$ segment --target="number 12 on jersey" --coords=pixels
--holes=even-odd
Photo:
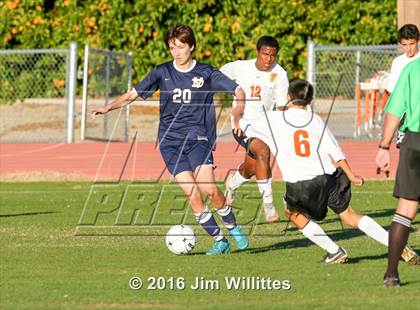
[[[253,85],[249,88],[251,88],[251,97],[260,97],[261,89],[261,87],[257,85],[255,86]]]
[[[305,130],[297,130],[294,134],[294,146],[296,155],[300,156],[301,157],[309,157],[310,155],[310,144],[308,140],[307,141],[308,136],[308,132]]]

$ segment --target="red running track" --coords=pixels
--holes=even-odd
[[[171,178],[165,167],[159,152],[154,143],[135,143],[125,166],[126,160],[131,144],[127,143],[86,143],[68,144],[60,143],[56,144],[50,143],[21,144],[0,144],[0,176],[4,176],[31,173],[45,174],[52,173],[80,175],[81,178],[96,181],[110,180],[115,181],[120,178],[126,180],[154,180],[163,179],[167,180]],[[375,157],[377,150],[377,142],[348,141],[340,143],[354,172],[368,179],[383,179],[384,175],[376,176]],[[219,142],[215,153],[216,175],[217,180],[224,180],[228,172],[235,169],[241,162],[244,156],[243,149],[237,147],[235,142]],[[391,155],[392,160],[390,177],[394,177],[398,159],[398,151],[392,147]],[[276,180],[282,178],[276,165],[273,173]]]

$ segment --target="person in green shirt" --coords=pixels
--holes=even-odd
[[[415,218],[420,199],[420,59],[412,62],[405,67],[390,98],[385,110],[386,114],[382,136],[376,158],[376,165],[380,171],[389,171],[390,163],[390,154],[389,150],[394,135],[400,123],[400,120],[404,117],[400,130],[405,133],[404,137],[400,144],[400,155],[393,195],[399,199],[396,211],[392,221],[389,233],[388,263],[387,270],[384,276],[384,285],[388,287],[396,287],[400,286],[400,280],[398,272],[398,265],[401,254],[408,241],[409,232],[412,220]]]

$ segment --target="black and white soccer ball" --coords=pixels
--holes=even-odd
[[[166,235],[165,242],[168,249],[173,253],[178,255],[190,253],[194,248],[196,241],[196,237],[193,230],[190,226],[186,225],[173,225],[170,229]]]

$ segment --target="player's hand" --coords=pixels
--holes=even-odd
[[[233,131],[237,136],[241,137],[243,134],[241,127],[240,129],[239,121],[235,122],[234,126]]]
[[[357,175],[353,177],[350,181],[357,186],[363,186],[364,184],[364,180],[361,176],[357,176]]]
[[[95,119],[95,116],[99,114],[102,115],[100,114],[105,114],[109,112],[109,108],[105,107],[101,107],[91,110],[91,115],[92,119]]]
[[[389,174],[390,166],[390,154],[389,150],[379,149],[376,156],[377,173],[383,172],[387,175]]]

